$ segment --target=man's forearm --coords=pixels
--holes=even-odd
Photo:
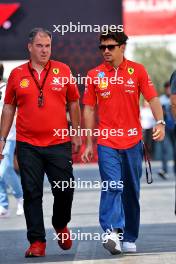
[[[92,144],[92,132],[94,128],[95,124],[95,112],[94,107],[88,106],[86,105],[84,108],[84,112],[83,117],[84,115],[84,119],[85,129],[86,127],[87,131],[92,131],[89,133],[87,133],[86,144],[88,145]]]
[[[3,107],[1,118],[0,129],[0,136],[2,136],[6,138],[7,138],[8,135],[13,122],[14,117],[16,109],[16,106],[12,105],[8,105],[6,103]]]
[[[73,102],[69,103],[69,112],[72,125],[73,129],[77,129],[76,130],[81,126],[81,114],[80,110],[79,101],[75,101],[77,102]]]
[[[152,98],[149,102],[150,107],[152,111],[154,117],[156,121],[159,120],[163,120],[163,112],[161,104],[158,97],[153,97],[155,98]]]

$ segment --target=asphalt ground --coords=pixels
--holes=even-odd
[[[152,162],[154,183],[147,185],[144,172],[141,184],[141,222],[140,235],[137,241],[137,253],[133,254],[122,254],[118,256],[113,256],[103,248],[100,239],[102,232],[98,220],[98,214],[100,191],[98,188],[77,188],[75,192],[72,214],[72,219],[69,226],[74,236],[73,246],[71,250],[67,251],[61,250],[58,246],[51,223],[52,207],[53,198],[47,180],[45,181],[43,206],[44,208],[44,216],[46,231],[47,244],[46,257],[40,258],[24,259],[24,253],[29,244],[26,238],[26,228],[24,216],[16,216],[16,202],[13,196],[9,194],[10,204],[10,218],[0,219],[0,263],[5,264],[38,263],[51,263],[96,264],[102,263],[137,264],[176,264],[176,217],[174,213],[174,205],[175,193],[174,176],[172,173],[172,163],[170,163],[170,170],[168,180],[163,180],[156,174],[161,164],[158,162]],[[97,164],[87,166],[79,165],[74,166],[75,177],[77,181],[96,181],[100,179]]]

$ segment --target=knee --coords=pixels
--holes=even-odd
[[[102,184],[102,191],[116,192],[121,193],[123,192],[123,181],[103,181]]]
[[[10,166],[10,164],[4,162],[4,164],[2,160],[2,163],[0,165],[0,177],[5,178],[6,176],[6,178],[11,175]]]
[[[74,189],[72,188],[68,188],[63,190],[59,189],[52,189],[52,193],[54,197],[63,200],[61,199],[71,200],[73,199]]]
[[[34,201],[38,201],[42,202],[43,194],[43,190],[41,189],[42,190],[26,187],[24,189],[24,185],[23,188],[23,195],[24,201],[25,203],[29,203]]]

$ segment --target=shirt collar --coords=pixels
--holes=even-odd
[[[122,63],[117,67],[120,69],[125,69],[127,66],[127,61],[125,57],[124,56]],[[108,71],[114,70],[114,67],[107,62],[104,62],[104,64]]]
[[[50,62],[52,61],[49,60],[43,69],[44,70],[48,70],[50,65]],[[32,66],[31,60],[30,59],[29,64],[30,66],[33,71],[35,71],[35,70]]]

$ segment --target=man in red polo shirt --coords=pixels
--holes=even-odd
[[[28,49],[30,54],[30,61],[14,69],[11,73],[8,81],[1,120],[0,137],[0,154],[3,159],[2,151],[13,120],[17,108],[17,121],[16,125],[17,133],[17,153],[23,190],[24,196],[24,209],[27,227],[27,237],[31,245],[26,252],[25,257],[44,256],[46,244],[42,205],[44,172],[48,177],[54,197],[52,224],[58,236],[58,243],[62,249],[69,249],[72,244],[69,231],[67,225],[71,218],[71,210],[73,195],[73,188],[69,187],[66,189],[62,189],[62,182],[65,181],[69,182],[74,179],[72,169],[72,149],[69,135],[62,134],[62,130],[68,130],[68,125],[66,113],[66,105],[68,105],[72,127],[76,130],[80,125],[80,118],[79,95],[77,86],[71,82],[72,76],[69,67],[61,62],[50,60],[51,50],[51,43],[52,37],[50,32],[41,28],[34,28],[29,35]],[[76,136],[72,140],[75,153],[79,150],[81,143],[80,137]],[[67,235],[67,240],[63,240],[63,234]]]
[[[104,247],[113,254],[118,254],[122,252],[136,252],[136,247],[135,242],[138,236],[140,212],[139,202],[140,182],[140,178],[142,174],[142,160],[143,156],[142,135],[142,130],[139,118],[139,98],[141,93],[149,103],[154,116],[156,120],[156,125],[153,129],[153,139],[160,142],[164,137],[164,123],[162,108],[153,85],[143,65],[128,60],[124,58],[124,53],[126,42],[128,38],[124,32],[113,32],[109,30],[108,34],[102,33],[100,37],[100,49],[104,58],[104,63],[89,71],[83,101],[85,105],[84,114],[85,128],[93,130],[94,126],[95,106],[98,106],[99,127],[98,148],[98,160],[100,173],[102,182],[108,183],[108,190],[102,188],[100,206],[99,218],[101,226],[106,233],[103,242]],[[83,162],[89,162],[93,154],[92,137],[91,133],[87,138],[87,146],[82,156]],[[122,250],[120,240],[123,239]]]

